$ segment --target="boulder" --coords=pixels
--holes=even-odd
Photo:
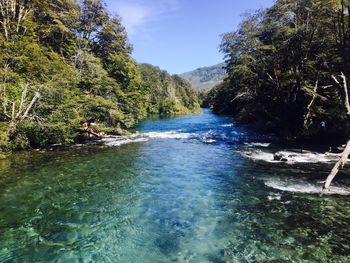
[[[275,156],[273,156],[275,161],[289,162],[293,162],[293,156],[289,155],[286,155],[282,153],[278,152],[273,155]]]

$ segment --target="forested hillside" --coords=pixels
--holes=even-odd
[[[205,103],[218,113],[227,113],[235,115],[238,121],[250,123],[260,121],[264,122],[281,134],[290,136],[301,135],[313,135],[323,133],[330,134],[349,135],[349,124],[344,104],[347,100],[347,92],[345,79],[350,80],[350,0],[277,0],[273,6],[266,10],[259,10],[245,17],[238,30],[224,34],[220,48],[226,57],[228,79],[208,94]]]
[[[147,64],[141,64],[140,66],[143,79],[149,95],[148,98],[148,106],[149,104],[148,112],[165,115],[172,114],[184,114],[199,111],[199,103],[196,94],[192,88],[191,84],[177,75],[172,76],[167,72],[157,67]]]
[[[132,47],[119,17],[109,14],[102,0],[14,0],[0,0],[0,104],[0,150],[25,149],[32,147],[43,147],[49,144],[66,143],[73,143],[84,135],[83,123],[89,120],[96,123],[95,131],[117,134],[123,129],[130,128],[150,113],[158,112],[172,114],[189,112],[198,110],[197,98],[189,84],[177,77],[171,78],[166,73],[156,74],[146,66],[137,64],[131,56]]]
[[[190,82],[194,89],[199,92],[205,92],[218,85],[223,81],[226,75],[225,67],[225,63],[221,63],[213,66],[199,68],[193,71],[187,72],[180,75],[183,78]]]

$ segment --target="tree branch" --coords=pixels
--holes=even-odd
[[[29,84],[27,83],[24,88],[24,91],[22,93],[20,104],[16,117],[16,118],[20,118],[19,117],[23,110],[23,105],[24,105],[27,94],[27,92]]]
[[[22,120],[28,117],[28,115],[31,109],[36,101],[36,100],[40,98],[40,94],[39,92],[35,92],[35,94],[32,100],[26,110],[21,119]]]
[[[308,111],[307,115],[305,116],[304,123],[304,127],[307,128],[312,124],[311,111],[311,109],[313,105],[315,100],[316,100],[317,94],[318,85],[319,81],[317,80],[315,85],[313,93],[313,97],[311,101],[307,107]]]

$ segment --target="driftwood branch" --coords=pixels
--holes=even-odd
[[[86,131],[85,129],[85,132],[94,136],[98,138],[101,138],[101,135],[95,132],[91,129],[87,129]]]

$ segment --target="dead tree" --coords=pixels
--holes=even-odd
[[[12,34],[15,33],[19,34],[23,24],[23,22],[30,12],[31,10],[30,1],[18,0],[0,0],[0,23],[2,26],[6,40],[10,40]]]
[[[333,75],[332,77],[335,82],[342,88],[344,88],[345,99],[344,100],[345,107],[347,111],[347,115],[349,115],[350,117],[350,104],[348,90],[347,82],[346,77],[344,73],[341,73],[340,78],[341,76],[343,84],[341,84],[337,78]]]
[[[313,122],[312,117],[312,109],[317,98],[325,100],[325,98],[321,96],[318,92],[319,88],[326,89],[330,87],[332,87],[332,85],[324,86],[319,86],[319,81],[317,80],[314,88],[312,92],[312,98],[310,102],[307,107],[307,112],[304,118],[304,128],[307,129],[311,126]]]
[[[8,79],[8,73],[10,65],[10,64],[5,63],[3,71],[4,72],[3,76],[2,83],[0,91],[0,98],[2,101],[3,111],[6,112],[7,103],[6,94],[6,86]]]
[[[323,187],[325,190],[329,189],[330,186],[333,180],[339,171],[339,169],[343,168],[346,163],[347,163],[349,155],[350,155],[350,140],[349,140],[341,156],[339,161],[336,163],[331,172],[327,178],[325,182]]]
[[[318,82],[317,80],[313,91],[313,96],[311,101],[307,107],[308,112],[307,113],[304,120],[304,127],[307,128],[312,124],[312,107],[317,97]]]
[[[20,101],[19,100],[18,105],[16,105],[16,101],[12,101],[7,98],[6,93],[3,94],[3,111],[4,115],[8,118],[10,122],[9,124],[10,132],[14,130],[17,126],[19,124],[25,119],[29,117],[29,114],[34,105],[40,97],[40,93],[36,91],[34,95],[30,101],[28,99],[28,91],[29,85],[28,83],[24,85],[24,86]]]
[[[348,161],[348,160],[350,153],[350,139],[347,143],[345,148],[338,162],[336,163],[331,172],[328,176],[324,184],[323,188],[324,190],[328,190],[329,189],[332,182],[341,168],[343,168]],[[347,113],[347,114],[350,118],[350,103],[348,93],[347,81],[345,76],[343,72],[340,76],[342,79],[342,85],[339,81],[335,76],[331,76],[337,84],[342,88],[344,88],[345,96],[345,102],[344,102]]]

